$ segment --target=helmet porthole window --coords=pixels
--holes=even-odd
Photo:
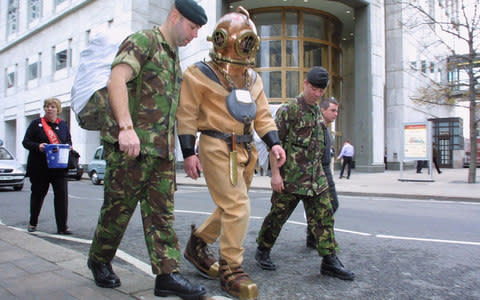
[[[250,57],[254,55],[258,50],[259,45],[259,41],[258,36],[254,33],[250,31],[249,31],[242,33],[236,41],[235,46],[237,54],[242,57]]]
[[[222,28],[215,30],[212,36],[212,39],[214,47],[216,50],[223,49],[226,47],[228,40],[228,34],[226,30]]]

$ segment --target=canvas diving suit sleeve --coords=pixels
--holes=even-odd
[[[271,148],[275,145],[280,145],[280,141],[278,133],[278,131],[274,130],[276,131],[270,131],[265,134],[262,138],[262,139],[266,144],[269,148]]]
[[[179,139],[183,156],[185,158],[195,154],[195,139],[196,139],[194,135],[179,135]]]

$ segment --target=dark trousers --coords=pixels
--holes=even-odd
[[[349,165],[348,166],[347,178],[349,178],[351,173],[352,163],[352,157],[347,156],[343,156],[343,161],[340,176],[341,179],[343,176],[345,166]]]
[[[439,175],[441,172],[441,170],[439,168],[439,164],[436,158],[433,158],[433,163]]]
[[[51,183],[54,193],[54,204],[55,216],[57,227],[57,231],[65,231],[67,227],[68,207],[68,182],[66,176],[54,176],[43,175],[37,176],[30,177],[31,187],[30,212],[30,225],[37,226],[38,222],[38,218],[46,195]]]

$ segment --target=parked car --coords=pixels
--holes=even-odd
[[[84,172],[84,168],[79,163],[79,158],[80,156],[78,152],[74,150],[73,149],[70,153],[70,155],[74,155],[73,159],[76,161],[75,166],[72,168],[69,167],[67,175],[69,179],[80,180],[82,177]]]
[[[3,141],[0,140],[0,187],[11,186],[15,191],[19,191],[23,188],[26,171],[22,164],[16,160],[14,156],[3,146]]]
[[[87,169],[87,173],[89,176],[93,184],[98,185],[102,182],[104,178],[106,162],[103,158],[103,146],[99,146],[96,150],[93,159],[88,165]]]

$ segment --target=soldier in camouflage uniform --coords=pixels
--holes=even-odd
[[[192,0],[176,0],[165,22],[159,27],[134,33],[122,43],[112,65],[112,71],[107,88],[109,93],[111,110],[107,119],[107,123],[102,131],[102,139],[105,151],[106,168],[104,190],[104,201],[89,254],[88,265],[98,286],[110,288],[120,286],[120,278],[113,272],[111,264],[133,212],[139,201],[145,237],[153,272],[156,276],[154,294],[158,296],[176,295],[184,299],[202,299],[206,292],[204,287],[192,284],[179,273],[180,265],[180,248],[174,228],[174,198],[175,180],[174,125],[182,74],[179,62],[177,47],[186,45],[197,36],[198,30],[206,23],[207,19],[204,9]],[[137,76],[142,76],[141,85],[137,85]],[[138,103],[135,103],[137,93],[141,93]]]
[[[273,191],[271,201],[272,205],[269,213],[266,217],[259,232],[257,240],[258,247],[255,258],[261,268],[267,270],[275,270],[276,266],[270,258],[270,252],[280,232],[282,227],[301,200],[304,206],[308,224],[313,228],[313,234],[317,242],[316,247],[319,255],[323,257],[321,268],[321,274],[337,277],[346,280],[354,280],[354,274],[345,269],[336,255],[338,248],[334,235],[334,212],[326,178],[322,164],[325,144],[324,125],[322,114],[317,100],[322,97],[329,80],[328,72],[323,67],[314,67],[307,74],[307,78],[304,82],[304,91],[297,99],[289,102],[280,107],[276,116],[276,123],[279,130],[279,135],[287,156],[286,163],[280,168],[271,160],[272,176],[271,183]]]

